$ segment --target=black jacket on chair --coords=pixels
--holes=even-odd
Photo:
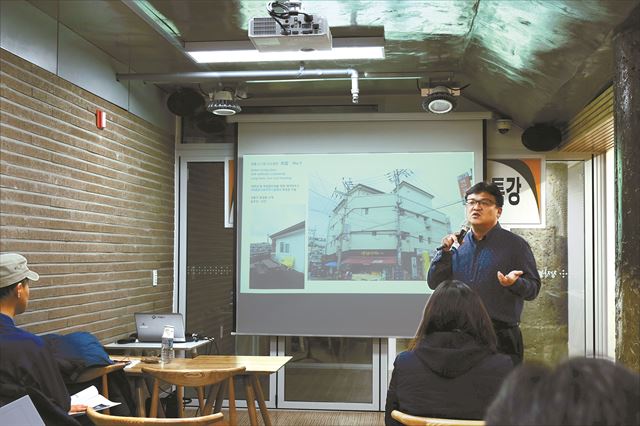
[[[493,353],[486,347],[481,345],[470,335],[460,332],[437,332],[425,336],[414,350],[400,353],[395,360],[393,373],[387,394],[385,420],[387,426],[401,425],[391,417],[391,412],[395,409],[411,415],[431,417],[462,419],[482,419],[486,409],[497,392],[503,380],[514,366],[509,356]]]

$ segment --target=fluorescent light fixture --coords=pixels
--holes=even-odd
[[[333,39],[333,46],[332,50],[265,52],[260,52],[249,42],[191,42],[185,43],[185,49],[189,56],[197,63],[232,63],[291,61],[335,60],[356,59],[384,59],[384,39],[363,37],[361,38],[339,39]]]
[[[418,80],[426,76],[410,73],[385,73],[365,72],[359,76],[359,80]],[[285,83],[306,83],[311,82],[326,81],[328,78],[306,78],[302,79],[298,78],[299,79],[276,79],[254,80],[248,80],[244,83],[251,84],[256,84]],[[336,77],[331,79],[333,81],[349,81],[351,78]]]
[[[319,51],[271,52],[260,52],[254,49],[245,51],[235,50],[206,51],[198,52],[186,52],[198,63],[227,63],[250,62],[302,61],[327,60],[362,59],[384,59],[384,49],[381,47],[361,47],[359,48],[334,48],[328,51]]]

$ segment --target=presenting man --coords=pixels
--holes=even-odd
[[[463,281],[476,291],[483,301],[492,320],[498,340],[498,351],[510,355],[516,365],[523,361],[523,347],[522,336],[519,326],[524,300],[534,300],[540,291],[540,279],[533,254],[527,242],[521,237],[501,228],[498,221],[502,211],[504,198],[497,185],[484,182],[480,182],[469,189],[465,194],[466,214],[471,230],[464,237],[457,249],[453,248],[458,236],[453,233],[442,238],[442,247],[436,254],[431,264],[428,275],[428,286],[434,290],[441,281],[452,279]]]
[[[26,259],[18,253],[0,253],[0,406],[26,395],[30,396],[40,415],[47,425],[79,425],[67,412],[83,412],[87,408],[83,405],[70,406],[70,397],[58,367],[43,339],[15,326],[13,318],[26,310],[30,294],[29,281],[38,281],[39,275],[28,268]]]

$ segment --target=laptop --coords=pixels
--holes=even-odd
[[[183,318],[182,314],[178,313],[134,313],[138,339],[139,342],[161,342],[165,325],[169,325],[174,327],[174,342],[185,342],[185,332]]]

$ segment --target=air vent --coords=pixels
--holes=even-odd
[[[563,142],[559,151],[564,152],[589,152],[598,154],[603,153],[614,147],[614,119],[613,115],[614,103],[613,89],[611,85],[601,94],[570,120],[563,130]]]
[[[271,36],[279,34],[277,25],[274,19],[269,17],[270,18],[254,18],[252,28],[251,26],[252,35],[257,36]]]

